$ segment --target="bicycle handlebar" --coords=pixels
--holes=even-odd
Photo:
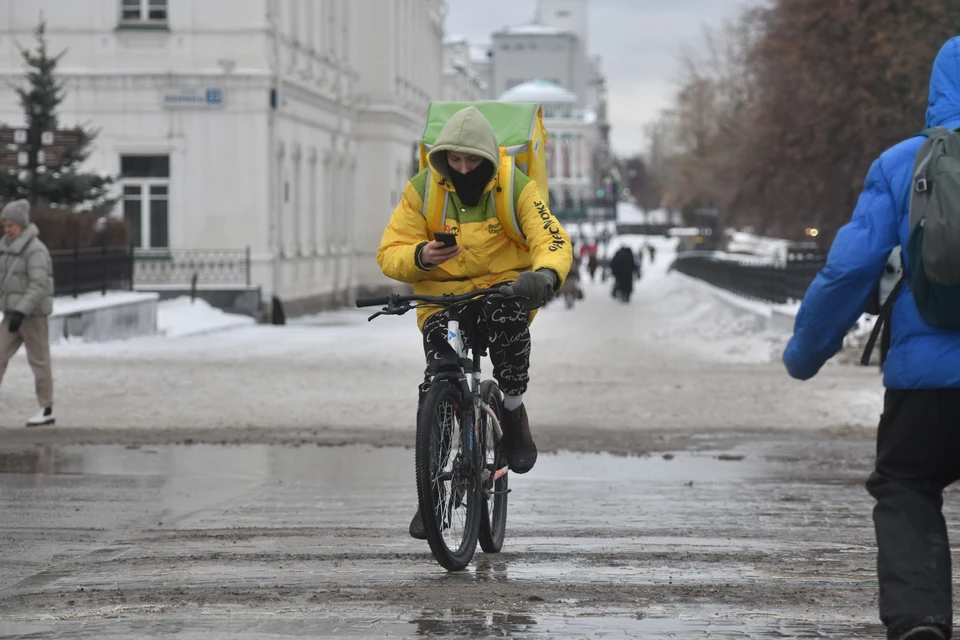
[[[356,299],[356,306],[360,308],[374,306],[379,306],[388,304],[390,301],[390,296],[381,296],[383,297],[362,298]]]
[[[431,304],[438,304],[446,306],[463,302],[478,297],[495,293],[499,293],[499,287],[478,290],[464,294],[458,295],[431,296],[415,295],[396,295],[357,299],[356,304],[359,308],[375,306],[404,304],[411,302],[421,302]]]

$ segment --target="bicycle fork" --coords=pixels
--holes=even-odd
[[[466,397],[473,397],[472,406],[466,411],[465,450],[472,454],[475,446],[479,446],[479,422],[482,412],[490,421],[495,432],[494,447],[499,443],[503,435],[502,427],[496,413],[479,396],[479,353],[475,353],[474,363],[466,362],[466,348],[460,328],[459,316],[456,312],[452,312],[447,322],[447,342],[461,362],[462,372],[461,384]],[[486,497],[492,496],[494,483],[507,473],[507,466],[494,470],[493,474],[486,468],[487,462],[484,458],[474,471],[478,485]],[[478,459],[474,456],[470,455],[471,463]]]

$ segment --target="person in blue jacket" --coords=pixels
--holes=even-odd
[[[866,485],[875,500],[874,521],[878,546],[879,610],[889,638],[917,640],[943,640],[952,634],[951,559],[945,522],[941,511],[943,489],[960,478],[960,331],[934,328],[922,320],[908,286],[904,285],[895,301],[890,325],[891,339],[883,374],[885,390],[884,406],[879,425],[875,468]],[[809,287],[796,318],[794,333],[782,357],[790,376],[805,381],[815,376],[827,360],[840,350],[844,336],[864,310],[867,301],[882,276],[888,255],[898,245],[904,253],[909,234],[909,204],[915,158],[924,140],[917,135],[885,151],[871,166],[851,221],[838,231],[826,264]],[[960,37],[949,40],[936,57],[930,83],[926,127],[960,128]]]

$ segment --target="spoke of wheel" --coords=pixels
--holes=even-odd
[[[456,474],[453,465],[453,445],[458,434],[454,434],[454,408],[450,402],[444,402],[437,410],[437,417],[440,428],[437,445],[438,453],[436,462],[437,466],[433,474],[434,495],[436,495],[437,503],[435,507],[442,531],[441,535],[446,539],[453,526],[453,511],[455,506],[456,494],[455,478]]]
[[[456,412],[451,402],[444,402],[437,410],[438,422],[440,426],[437,445],[438,453],[432,481],[437,502],[435,507],[445,541],[454,545],[454,549],[459,548],[465,524],[463,510],[457,508],[457,501],[465,496],[457,496],[460,491],[459,483],[463,480],[459,476],[459,467],[455,464],[459,454],[459,426],[456,420]]]

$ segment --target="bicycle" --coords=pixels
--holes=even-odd
[[[506,460],[499,444],[503,434],[501,426],[502,394],[495,380],[481,380],[480,361],[487,351],[486,336],[473,326],[471,349],[466,347],[461,333],[460,312],[467,304],[492,296],[502,296],[495,287],[460,295],[427,296],[395,295],[356,300],[357,307],[386,306],[370,317],[368,322],[381,315],[401,315],[420,306],[433,305],[448,309],[447,343],[450,347],[431,368],[431,380],[418,412],[415,452],[416,483],[421,516],[431,552],[440,565],[450,571],[463,570],[473,558],[478,540],[483,552],[495,553],[501,550],[504,539],[507,513],[508,471]]]

